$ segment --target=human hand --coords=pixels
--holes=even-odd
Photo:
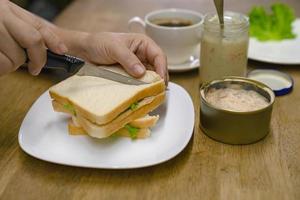
[[[29,60],[28,64],[29,72],[34,75],[40,74],[39,73],[46,62],[46,48],[48,48],[54,52],[59,54],[63,54],[67,52],[67,48],[57,35],[52,30],[49,25],[39,18],[30,13],[7,0],[0,0],[0,36],[1,40],[0,45],[0,76],[7,73],[14,71],[20,66],[25,63],[27,56]]]
[[[166,57],[163,53],[161,49],[157,46],[153,40],[146,36],[142,34],[113,33],[112,33],[99,33],[95,34],[87,34],[82,44],[84,45],[82,57],[90,62],[97,64],[109,64],[120,63],[124,68],[127,72],[135,77],[139,77],[145,73],[145,69],[151,69],[155,71],[167,82],[169,78],[167,68],[167,62]]]

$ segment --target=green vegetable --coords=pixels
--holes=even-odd
[[[128,131],[130,135],[131,139],[136,139],[137,138],[137,134],[139,130],[139,128],[134,127],[128,124],[126,125],[125,126],[125,127]]]
[[[63,104],[64,108],[68,110],[72,113],[73,113],[74,116],[76,116],[76,112],[74,107],[72,106],[74,105],[68,104],[64,104],[64,106]]]
[[[130,109],[133,111],[134,110],[138,107],[138,102],[136,102],[130,105]]]
[[[259,41],[274,40],[291,39],[297,37],[292,31],[292,22],[294,21],[295,17],[293,9],[287,5],[282,3],[274,3],[271,7],[272,13],[267,13],[263,7],[259,6],[253,7],[249,14],[250,22],[250,36],[256,37]]]

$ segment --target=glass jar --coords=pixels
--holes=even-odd
[[[207,14],[205,17],[203,27],[203,31],[201,39],[200,68],[200,82],[204,83],[208,82],[212,80],[219,79],[225,76],[245,76],[247,69],[247,57],[249,38],[249,22],[248,17],[242,14],[233,12],[224,12],[224,26],[222,27],[220,26],[218,18],[216,14]]]

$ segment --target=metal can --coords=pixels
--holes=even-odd
[[[273,92],[269,87],[262,83],[254,80],[240,77],[224,77],[224,78],[206,83],[200,88],[200,126],[204,133],[211,138],[224,143],[231,144],[249,144],[260,140],[266,136],[269,132],[270,122],[273,104],[274,104],[275,96]],[[252,90],[265,97],[268,101],[268,105],[261,109],[251,111],[241,112],[232,111],[218,108],[215,106],[207,102],[206,97],[207,92],[212,88],[223,88],[228,86],[228,84],[236,84],[240,85],[242,89],[248,90]]]

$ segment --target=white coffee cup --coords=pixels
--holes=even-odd
[[[144,20],[139,17],[135,17],[129,20],[128,27],[130,32],[138,32],[137,29],[141,30],[154,40],[162,49],[167,56],[169,64],[180,64],[189,61],[190,57],[193,56],[199,52],[201,32],[201,29],[203,21],[203,15],[197,12],[189,10],[179,9],[171,8],[173,9],[167,9],[159,10],[151,12],[145,16]],[[185,22],[190,22],[190,25],[182,26],[167,26],[160,24],[160,26],[158,22],[163,20],[168,21],[177,20]],[[200,55],[196,55],[197,57]]]

